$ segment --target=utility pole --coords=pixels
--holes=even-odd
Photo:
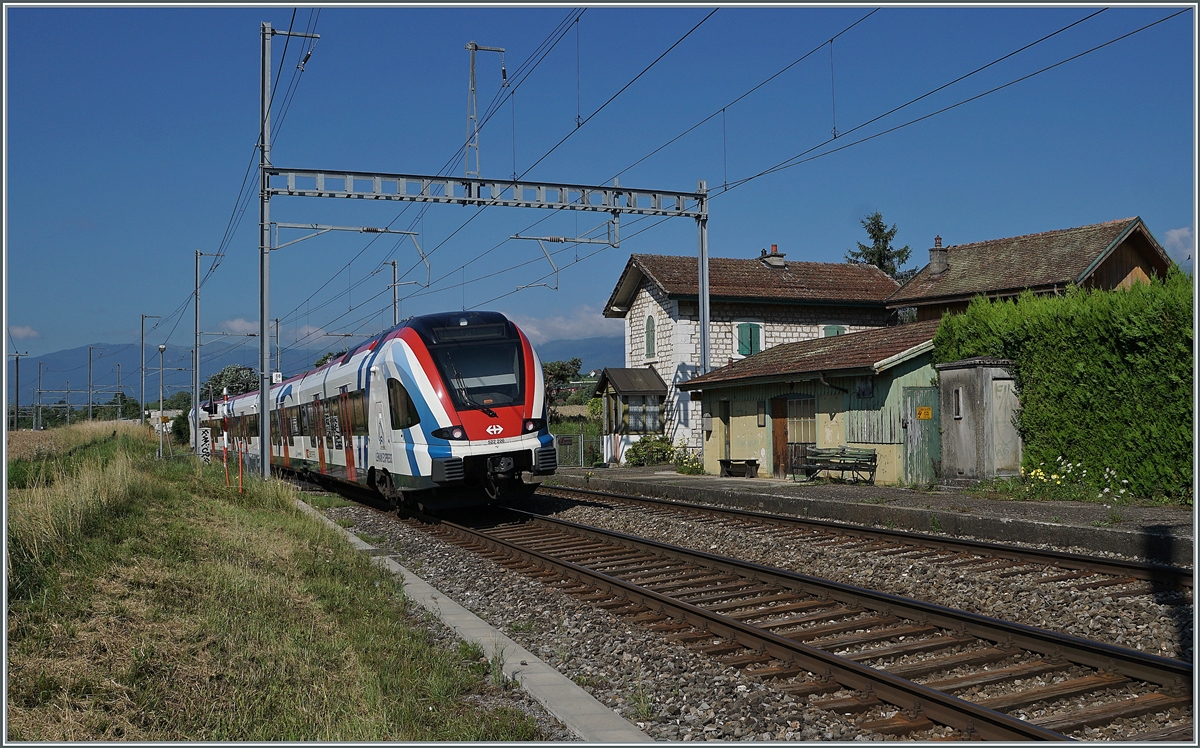
[[[42,410],[41,406],[42,402],[42,368],[44,362],[39,361],[38,387],[37,406],[36,418],[34,426],[35,430],[40,430],[42,421]]]
[[[116,420],[119,422],[122,416],[122,411],[123,399],[121,387],[121,364],[117,363],[117,405]]]
[[[141,385],[140,394],[141,398],[140,405],[141,414],[140,419],[140,425],[145,426],[145,421],[146,406],[145,399],[145,373],[146,369],[145,358],[145,346],[144,342],[145,336],[144,323],[147,318],[162,318],[158,315],[151,315],[141,314],[141,343],[140,347],[141,355],[141,362],[140,375]]]
[[[270,165],[270,92],[271,39],[274,33],[270,22],[263,22],[261,28],[260,148],[260,237],[259,241],[260,263],[260,316],[259,425],[259,449],[262,479],[267,480],[270,476],[270,424],[269,393],[270,387],[269,326],[269,293],[270,231],[270,194],[268,189],[269,177],[267,170]]]
[[[89,346],[88,375],[88,420],[91,421],[93,417],[92,408],[93,391],[92,376],[92,354],[93,346]]]
[[[465,158],[465,177],[480,177],[480,165],[478,135],[478,120],[476,96],[476,66],[475,61],[476,51],[484,51],[500,53],[501,59],[502,87],[507,87],[507,80],[503,54],[505,50],[501,48],[481,46],[473,40],[464,47],[470,51],[469,93],[468,106],[467,143]],[[473,148],[475,153],[475,168],[473,172],[470,163],[470,156]]]
[[[270,405],[269,401],[271,380],[269,326],[270,317],[269,310],[270,212],[270,118],[271,38],[276,34],[313,39],[319,39],[319,34],[275,31],[269,22],[262,22],[261,27],[260,114],[260,230],[259,234],[260,280],[260,328],[259,407],[259,450],[262,479],[270,479]],[[306,54],[301,66],[309,59]]]
[[[708,244],[706,180],[699,180],[697,190],[700,196],[699,215],[696,219],[699,232],[698,293],[699,297],[700,357],[698,376],[708,373],[711,359],[710,340],[710,304],[708,262]]]
[[[159,417],[157,427],[159,434],[159,439],[158,458],[161,459],[163,455],[163,364],[163,356],[166,346],[161,343],[158,347],[160,359],[159,409]]]
[[[15,376],[14,399],[14,410],[13,431],[19,430],[19,363],[20,357],[28,355],[28,352],[22,353],[15,353],[7,354],[15,359]]]
[[[69,426],[70,424],[71,407],[70,402],[70,384],[69,380],[66,380],[66,390],[65,394],[66,398],[65,400],[67,416],[66,417],[66,425]]]
[[[397,266],[397,261],[393,259],[390,263],[392,270],[392,288],[393,302],[392,306],[393,314],[393,327],[398,326],[398,289]]]
[[[279,318],[275,318],[275,350],[276,354],[275,359],[275,371],[282,372],[280,340],[280,322]]]

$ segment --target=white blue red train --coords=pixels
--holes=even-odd
[[[420,497],[422,505],[439,497],[459,504],[473,496],[490,498],[531,493],[542,479],[557,470],[556,450],[547,426],[546,396],[541,363],[525,334],[502,314],[491,312],[454,312],[413,317],[318,368],[271,386],[271,465],[368,487],[396,504]],[[214,447],[258,454],[257,391],[208,404],[202,425],[211,428]]]

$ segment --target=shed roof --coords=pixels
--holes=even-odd
[[[1115,248],[1136,232],[1145,238],[1154,262],[1165,270],[1171,261],[1138,216],[1103,223],[946,247],[948,268],[938,276],[931,276],[928,264],[912,279],[886,299],[889,307],[911,306],[971,297],[980,294],[1011,292],[1082,283]]]
[[[709,257],[709,290],[711,299],[801,302],[828,304],[864,304],[879,305],[898,288],[897,282],[877,267],[865,264],[786,261],[783,267],[771,267],[760,258],[748,259]],[[670,297],[683,298],[698,297],[698,261],[695,257],[645,254],[632,254],[605,307],[605,317],[624,317],[642,280],[647,279],[656,284]]]
[[[659,395],[665,397],[667,393],[667,385],[658,373],[651,367],[644,368],[605,368],[602,372],[593,391],[593,397],[601,396],[606,390],[610,383],[618,395]]]
[[[761,381],[794,378],[815,378],[821,375],[843,375],[850,372],[876,373],[932,349],[932,341],[941,319],[867,330],[831,337],[806,340],[773,347],[678,385],[680,390],[691,390]]]

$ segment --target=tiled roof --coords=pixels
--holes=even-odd
[[[593,397],[601,396],[610,383],[619,395],[656,395],[665,396],[667,392],[667,385],[658,373],[651,367],[644,368],[605,368],[602,372],[593,391]]]
[[[936,299],[967,297],[982,293],[1016,291],[1082,282],[1084,273],[1120,238],[1142,221],[1137,217],[1091,225],[947,247],[948,269],[937,277],[930,276],[928,264],[911,280],[887,299],[888,306],[900,306],[907,302],[919,303]]]
[[[875,266],[849,263],[830,263],[787,261],[783,268],[768,267],[760,258],[745,259],[709,257],[709,292],[712,299],[727,298],[823,302],[881,303],[899,287],[896,281]],[[664,255],[632,254],[606,306],[607,315],[613,306],[628,307],[642,277],[648,277],[671,296],[698,297],[698,262],[696,257]]]
[[[793,375],[809,375],[853,369],[871,369],[874,365],[921,344],[931,341],[939,326],[940,319],[889,327],[879,328],[825,338],[812,339],[773,347],[678,385],[681,390],[701,389],[706,385],[727,384],[749,380],[777,379]]]

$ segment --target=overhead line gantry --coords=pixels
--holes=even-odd
[[[268,338],[271,235],[270,201],[273,196],[384,200],[462,205],[549,209],[609,213],[616,219],[622,214],[692,218],[697,222],[699,237],[698,287],[700,327],[700,361],[698,374],[707,373],[710,359],[708,253],[708,197],[706,183],[700,180],[695,192],[627,188],[618,185],[604,186],[546,182],[521,179],[486,179],[476,176],[459,177],[355,171],[285,168],[270,164],[270,86],[271,38],[278,33],[319,38],[314,34],[275,31],[266,21],[261,26],[260,137],[260,347],[259,428],[261,472],[264,479],[270,478],[270,360]]]

